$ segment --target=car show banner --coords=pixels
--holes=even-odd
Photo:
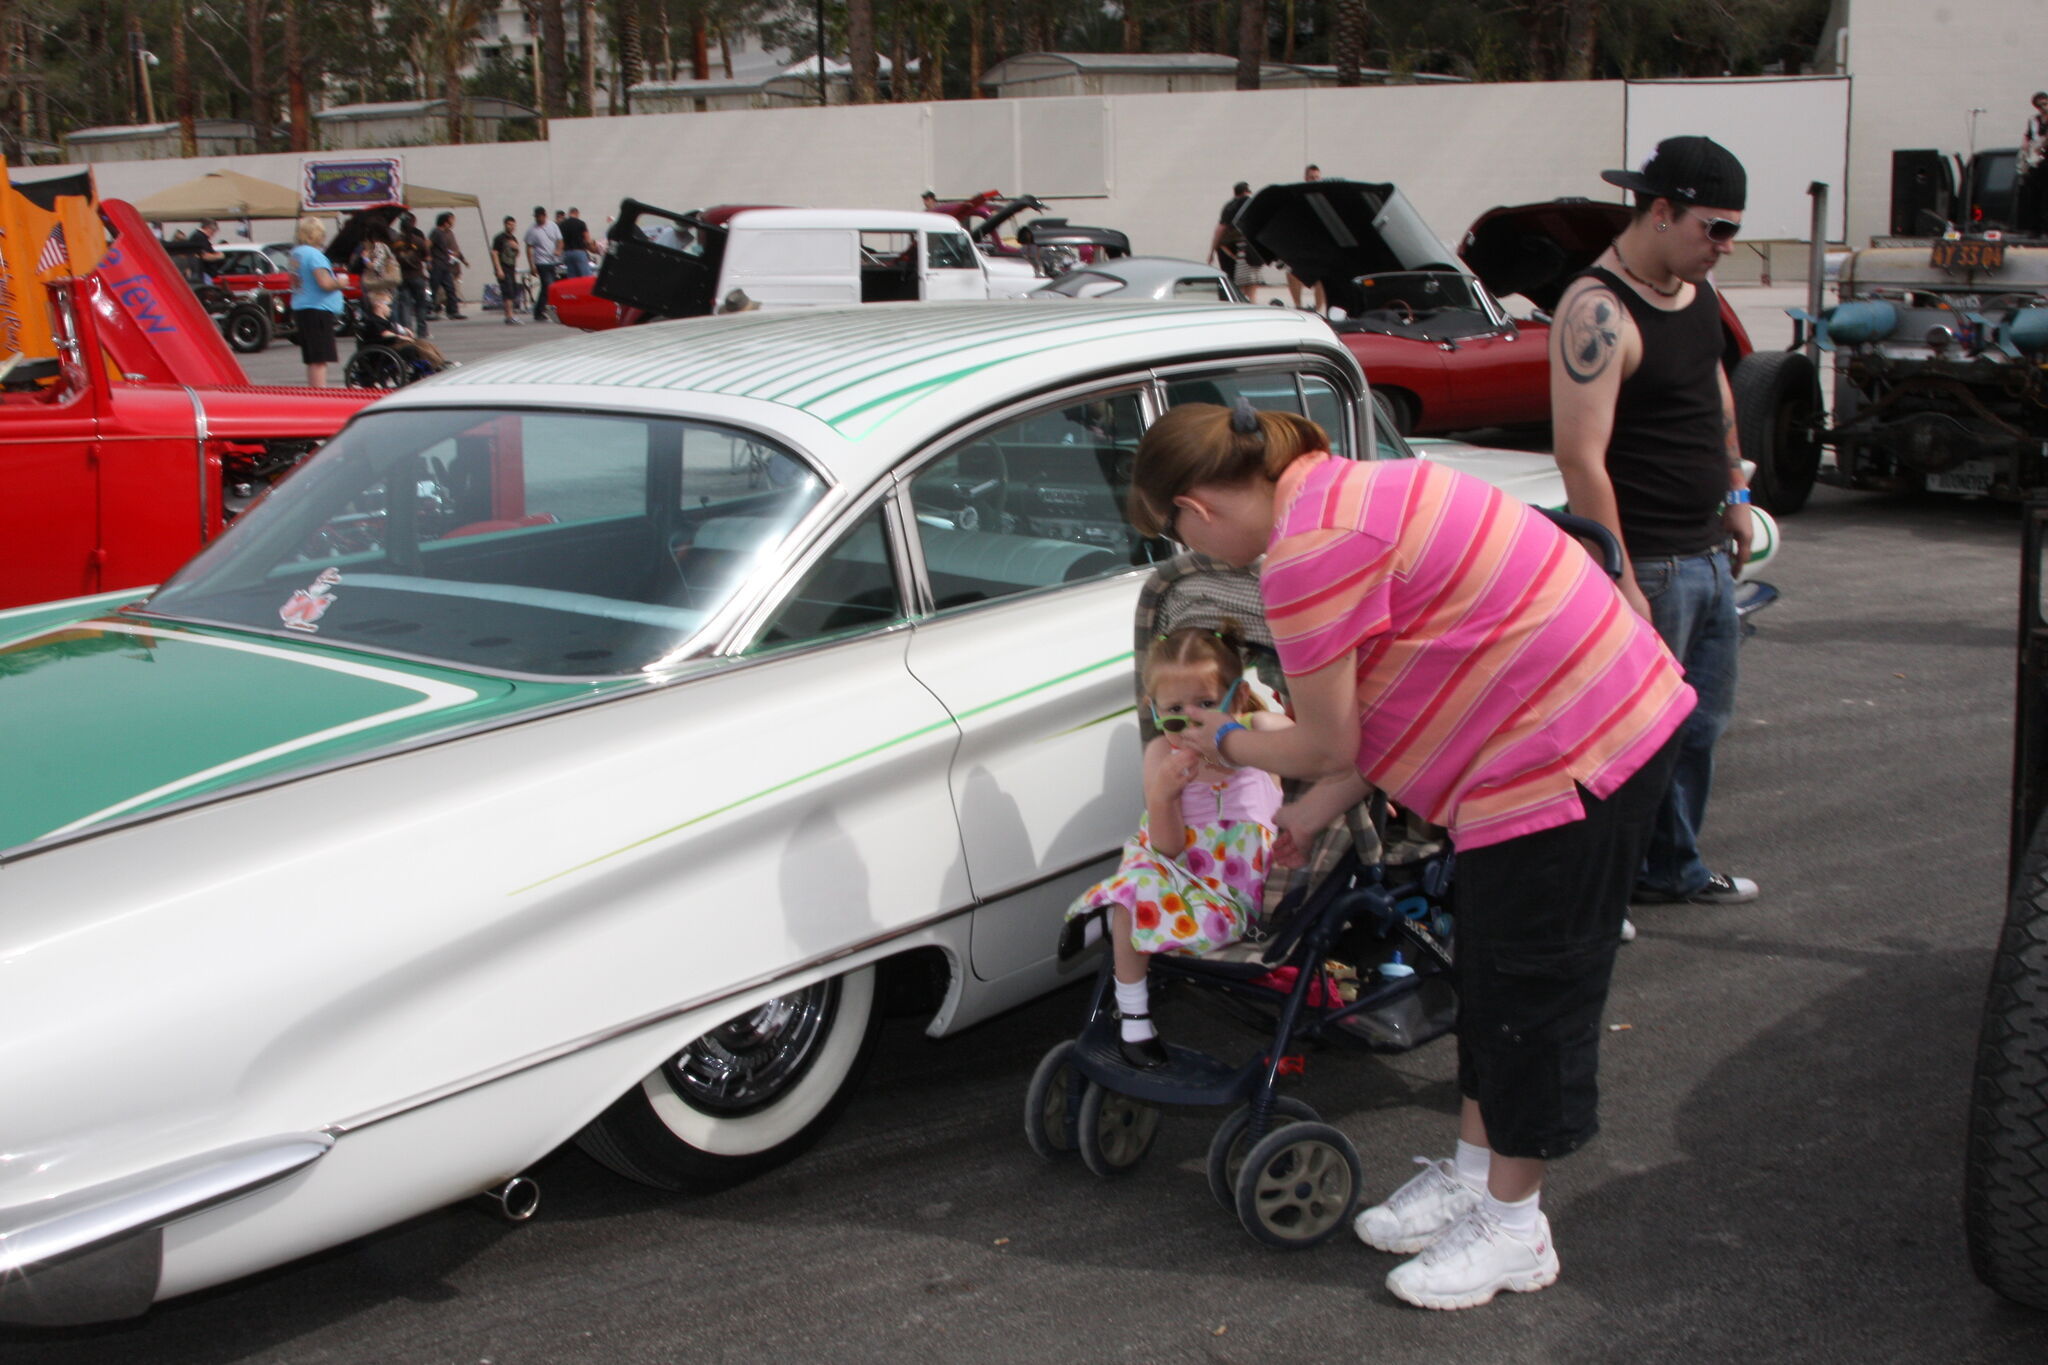
[[[307,212],[335,211],[345,212],[387,204],[402,204],[404,200],[402,157],[336,159],[308,159],[302,162],[301,198]]]

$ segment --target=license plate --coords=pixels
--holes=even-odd
[[[1929,491],[1965,494],[1988,494],[1991,490],[1995,472],[1992,462],[1983,460],[1965,462],[1946,471],[1927,474],[1924,484]]]
[[[2003,267],[2005,256],[2005,242],[1973,239],[1945,240],[1933,242],[1930,260],[1932,266],[1945,269],[1996,270]]]

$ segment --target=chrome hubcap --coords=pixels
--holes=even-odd
[[[695,1040],[663,1068],[680,1097],[699,1109],[726,1115],[740,1115],[763,1108],[782,1098],[807,1072],[829,1030],[839,996],[836,979],[775,999]]]

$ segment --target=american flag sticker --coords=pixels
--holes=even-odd
[[[40,275],[69,266],[69,255],[61,226],[53,226],[47,236],[37,261],[36,269]]]

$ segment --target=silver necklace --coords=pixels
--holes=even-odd
[[[1682,290],[1685,282],[1681,279],[1669,289],[1661,288],[1640,276],[1629,267],[1619,250],[1618,244],[1613,244],[1611,248],[1623,273],[1629,278],[1660,297],[1675,298]]]

